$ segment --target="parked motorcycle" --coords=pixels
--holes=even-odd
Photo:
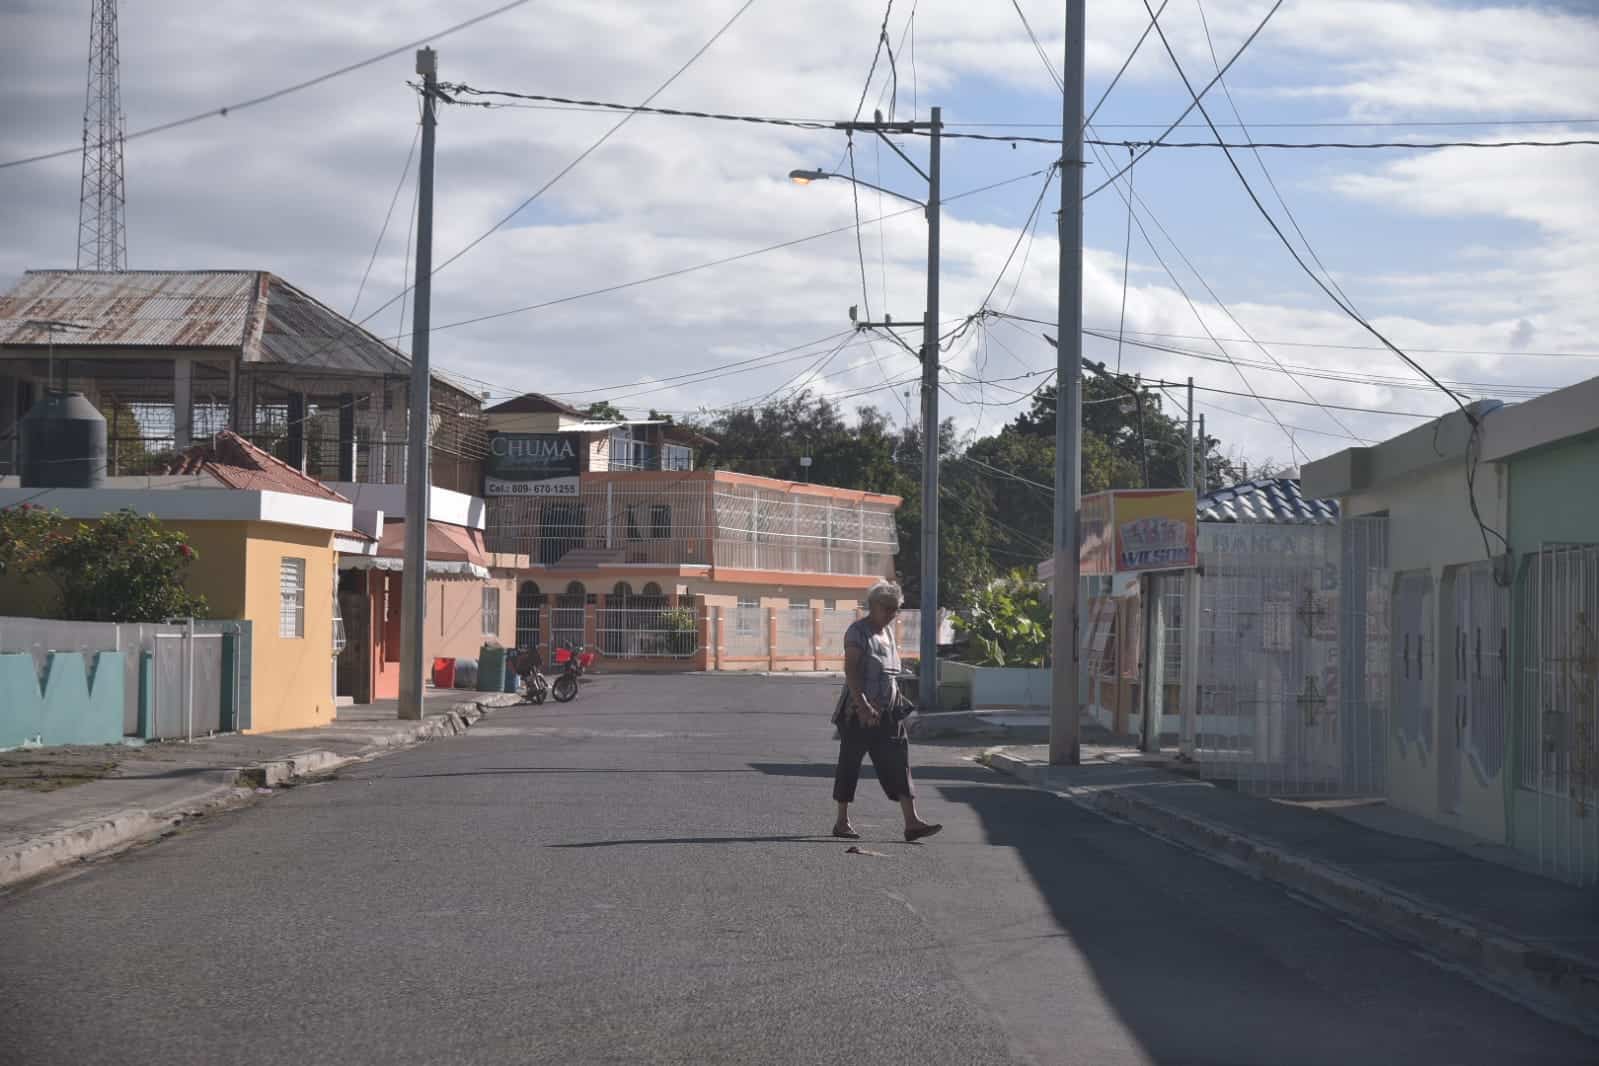
[[[550,695],[550,683],[542,673],[540,657],[536,648],[521,650],[518,655],[517,672],[522,684],[522,695],[524,699],[536,705],[542,705]]]
[[[561,673],[557,676],[551,688],[551,692],[557,702],[569,702],[578,695],[580,682],[584,672],[594,661],[595,653],[583,650],[575,644],[569,643],[555,650],[555,662],[562,667]]]

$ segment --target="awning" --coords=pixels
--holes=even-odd
[[[492,574],[485,568],[471,563],[438,561],[429,559],[426,566],[426,572],[431,577],[461,580],[487,580]],[[383,556],[350,556],[339,559],[339,570],[377,570],[398,572],[403,570],[403,559]]]
[[[426,547],[427,573],[431,576],[464,579],[486,579],[490,577],[488,556],[483,546],[481,531],[438,521],[428,521]],[[406,523],[386,521],[375,555],[341,558],[340,568],[349,570],[370,569],[397,571],[403,569]]]

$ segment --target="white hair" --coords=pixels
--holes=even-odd
[[[878,603],[886,603],[897,608],[902,605],[902,590],[897,583],[885,580],[877,581],[867,592],[865,599],[868,608]]]

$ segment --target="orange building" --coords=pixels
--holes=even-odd
[[[529,393],[485,411],[489,433],[484,482],[487,552],[527,558],[517,572],[515,644],[546,649],[570,643],[597,646],[602,657],[642,668],[806,668],[837,664],[843,631],[871,583],[895,575],[897,497],[695,467],[695,448],[709,442],[684,428],[659,420],[598,421],[547,397]]]

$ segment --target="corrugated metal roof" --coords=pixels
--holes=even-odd
[[[1198,519],[1202,522],[1312,525],[1337,523],[1339,514],[1337,500],[1308,499],[1303,496],[1298,478],[1274,478],[1252,480],[1202,495],[1198,499]]]
[[[224,347],[240,347],[255,295],[258,271],[29,271],[10,292],[0,297],[0,344],[45,344],[50,340],[46,330],[24,324],[32,318],[70,322],[89,327],[87,331],[56,332],[56,345]]]
[[[290,366],[310,373],[325,372],[405,376],[411,372],[408,356],[283,279],[265,271],[29,271],[10,292],[0,296],[0,345],[45,345],[51,340],[45,327],[27,325],[27,320],[54,320],[88,326],[88,330],[56,331],[55,346],[220,348],[237,349],[245,361]],[[453,389],[471,394],[455,382],[438,379]]]

